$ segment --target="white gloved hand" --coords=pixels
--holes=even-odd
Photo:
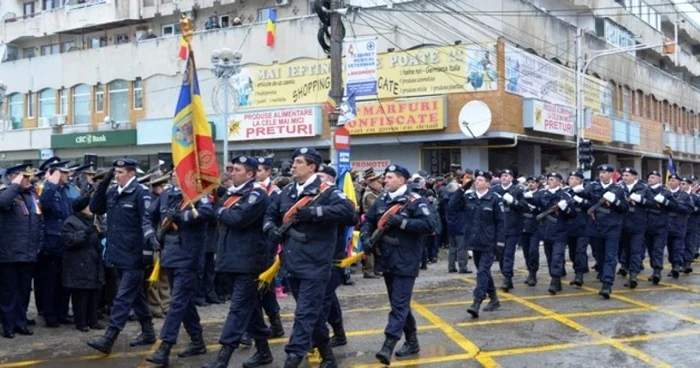
[[[654,197],[654,199],[655,201],[661,204],[663,204],[665,201],[666,200],[664,196],[660,193]]]
[[[513,196],[509,193],[505,193],[503,196],[504,201],[508,203],[508,204],[512,204],[514,200]]]
[[[584,190],[584,186],[581,184],[578,185],[573,188],[573,189],[575,193],[580,193]]]
[[[630,199],[635,202],[637,203],[641,203],[642,201],[642,196],[637,193],[633,193],[630,195]]]
[[[560,200],[557,205],[563,211],[567,209],[568,203],[567,204],[566,200]]]
[[[610,192],[606,192],[605,194],[604,192],[603,198],[607,201],[611,203],[614,203],[616,200],[616,196],[614,193]]]
[[[580,196],[575,195],[573,198],[574,201],[578,203],[582,203],[583,202],[583,198],[579,197]]]
[[[533,198],[533,193],[529,191],[524,193],[524,198],[530,199]]]

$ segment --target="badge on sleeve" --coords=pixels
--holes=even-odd
[[[422,213],[426,216],[428,216],[430,215],[430,211],[427,206],[426,204],[420,204],[419,207],[420,208]]]
[[[248,199],[247,203],[250,204],[254,204],[258,200],[259,194],[255,192],[251,192]]]
[[[208,196],[203,196],[200,200],[200,201],[202,204],[206,204],[210,203]]]
[[[151,205],[152,201],[151,197],[149,196],[144,196],[144,207],[145,209],[149,209]]]
[[[342,199],[347,199],[347,197],[345,193],[339,190],[336,190],[336,194]]]

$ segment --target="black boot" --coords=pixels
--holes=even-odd
[[[418,354],[420,350],[416,332],[405,335],[405,341],[403,345],[399,350],[395,352],[395,357],[403,357]]]
[[[322,347],[318,347],[318,349],[321,360],[320,368],[336,368],[337,365],[333,351],[329,344]]]
[[[140,322],[142,330],[141,329],[141,334],[131,341],[130,344],[131,347],[146,345],[153,345],[156,341],[156,337],[153,324],[151,319],[147,319]]]
[[[296,355],[294,354],[288,354],[286,359],[285,361],[284,368],[296,368],[300,366],[304,358]]]
[[[671,275],[673,279],[678,279],[682,268],[680,265],[674,265],[672,271],[671,270]]]
[[[386,337],[382,347],[379,352],[377,352],[375,356],[382,364],[386,365],[390,365],[392,355],[396,344],[398,340],[390,337]]]
[[[528,276],[526,283],[528,284],[528,286],[532,287],[536,286],[537,282],[537,280],[536,273],[531,271]]]
[[[583,273],[579,273],[581,272],[575,274],[575,278],[570,283],[570,285],[580,287],[584,286],[583,285]]]
[[[169,357],[172,345],[166,342],[161,342],[159,348],[152,354],[146,358],[146,361],[150,362],[162,367],[167,367],[169,364]]]
[[[599,293],[599,295],[603,296],[603,298],[607,300],[609,299],[612,292],[611,287],[612,289],[612,285],[610,283],[604,282],[602,288]]]
[[[493,293],[489,293],[489,303],[483,309],[483,311],[488,312],[494,311],[498,309],[500,306],[500,302],[497,296],[497,294],[495,290]]]
[[[120,332],[118,329],[111,327],[110,326],[102,337],[92,339],[87,342],[87,345],[105,354],[110,354],[114,343],[117,339]]]
[[[688,274],[692,273],[693,272],[692,263],[691,261],[687,261],[684,263],[683,272],[683,273]]]
[[[347,344],[347,340],[345,332],[343,327],[341,326],[337,328],[334,328],[334,333],[331,339],[330,340],[330,346],[333,347],[343,346]]]
[[[474,318],[478,318],[479,316],[479,311],[483,300],[479,300],[475,299],[472,304],[467,310],[468,313]]]
[[[277,338],[282,337],[286,334],[285,333],[281,320],[281,318],[279,314],[277,314],[269,317],[271,328],[272,338]]]
[[[504,277],[503,285],[501,286],[501,290],[505,292],[507,292],[513,289],[514,287],[512,281],[512,277]]]
[[[560,282],[560,277],[552,277],[548,291],[551,295],[557,295],[555,294],[559,291],[561,280]]]
[[[628,272],[626,268],[623,267],[618,270],[618,274],[623,277],[626,277]]]
[[[269,364],[273,362],[273,358],[267,339],[261,340],[255,340],[256,351],[254,355],[243,363],[243,368],[252,368],[260,366]]]
[[[651,280],[654,285],[658,285],[661,280],[661,271],[655,269],[651,277]]]
[[[201,368],[226,368],[232,355],[235,350],[234,348],[228,345],[222,345],[218,353],[216,360],[206,364]]]
[[[244,348],[248,348],[252,347],[253,342],[251,337],[250,336],[247,332],[245,332],[240,342],[239,341],[240,346]]]
[[[631,271],[630,276],[628,283],[630,285],[628,285],[630,289],[634,289],[638,286],[638,282],[637,278],[638,274]]]
[[[207,353],[207,349],[201,333],[200,334],[191,336],[191,340],[187,347],[176,355],[181,358],[189,357],[198,355],[202,355]]]

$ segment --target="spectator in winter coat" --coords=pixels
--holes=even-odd
[[[449,239],[448,272],[453,273],[458,271],[462,274],[467,274],[471,272],[468,267],[468,254],[466,249],[463,245],[463,233],[466,226],[464,212],[463,210],[450,210],[447,205],[452,195],[456,192],[459,187],[459,183],[453,182],[448,185],[445,193],[445,197],[440,199],[445,209],[447,226],[446,229]],[[458,270],[455,266],[456,262],[458,266]]]

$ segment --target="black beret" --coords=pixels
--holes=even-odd
[[[547,174],[547,178],[553,177],[561,181],[563,179],[562,175],[556,172],[552,172]]]
[[[303,147],[293,151],[292,155],[292,159],[294,159],[298,156],[303,156],[309,160],[317,164],[317,166],[321,164],[322,160],[321,154],[316,150],[312,148]]]
[[[273,159],[270,157],[258,157],[257,160],[259,166],[263,166],[267,168],[272,168],[273,163]]]
[[[656,175],[654,176],[662,177],[662,175],[657,171],[656,170],[652,170],[647,176],[647,179],[649,176]]]
[[[321,165],[319,169],[319,173],[320,172],[333,177],[334,178],[338,177],[337,176],[337,173],[335,169],[333,167],[326,165]]]
[[[475,178],[481,176],[490,181],[493,179],[492,174],[490,171],[477,170],[474,172],[474,176]]]
[[[607,164],[603,164],[603,165],[598,166],[597,170],[600,171],[609,172],[613,172],[615,171],[615,167],[611,165]]]
[[[503,174],[507,174],[513,176],[515,176],[514,172],[512,170],[508,169],[505,169],[500,172],[499,177],[503,175]]]
[[[136,160],[131,158],[120,158],[122,159],[118,159],[113,162],[113,166],[119,168],[126,168],[135,169],[139,164],[140,163]]]
[[[621,169],[622,173],[628,173],[637,176],[638,174],[638,173],[634,168],[630,167],[625,167]]]
[[[391,165],[386,168],[385,173],[395,173],[400,175],[404,177],[406,180],[410,180],[411,175],[409,171],[405,168],[401,166],[397,165]]]
[[[240,156],[235,157],[230,161],[234,164],[239,164],[244,166],[252,170],[257,170],[258,168],[258,162],[256,158],[251,156],[248,156],[242,155]]]
[[[669,176],[669,180],[674,179],[680,181],[681,181],[684,179],[677,174],[674,174]]]
[[[526,179],[527,182],[531,181],[535,181],[535,182],[539,180],[535,177],[533,176],[528,176]]]
[[[581,179],[584,179],[584,176],[582,172],[578,170],[573,170],[575,171],[570,172],[569,176],[575,176]]]
[[[682,180],[682,182],[688,183],[688,184],[692,185],[694,181],[693,180],[692,178],[688,177],[683,177]]]

